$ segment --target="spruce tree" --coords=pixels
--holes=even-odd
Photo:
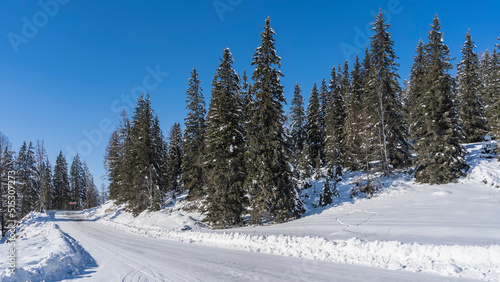
[[[85,182],[85,196],[82,200],[82,205],[84,209],[87,209],[92,208],[98,206],[99,202],[99,194],[97,190],[97,188],[94,182],[93,177],[88,167],[84,162],[82,165],[82,169]]]
[[[120,190],[122,199],[128,203],[128,209],[136,215],[149,208],[152,210],[158,210],[163,203],[163,198],[161,193],[167,189],[163,183],[166,183],[164,169],[166,166],[162,157],[164,143],[163,136],[159,127],[159,122],[151,107],[151,102],[148,94],[145,98],[142,94],[136,106],[129,135],[125,144],[125,149],[124,162],[121,166],[122,173],[125,173],[125,182]]]
[[[370,112],[372,117],[368,120],[373,130],[374,141],[378,146],[377,150],[384,174],[388,174],[394,168],[401,167],[406,164],[410,158],[410,147],[407,141],[407,132],[402,122],[403,116],[401,111],[402,107],[400,98],[401,90],[398,80],[397,67],[399,66],[395,61],[397,58],[393,49],[394,43],[388,30],[390,26],[386,21],[384,13],[380,10],[373,24],[373,29],[376,33],[371,37],[370,52],[370,69],[367,73],[368,79],[367,95],[365,104]]]
[[[344,153],[343,149],[344,145],[344,133],[345,111],[344,91],[348,90],[349,86],[348,81],[347,83],[348,78],[344,78],[337,73],[335,68],[332,68],[330,83],[330,92],[331,90],[329,105],[326,116],[326,126],[325,151],[328,170],[328,175],[331,179],[333,177],[339,180],[342,174],[343,168]]]
[[[185,127],[183,143],[183,149],[182,176],[183,190],[189,190],[188,199],[199,199],[204,193],[203,189],[204,184],[203,161],[204,155],[205,119],[206,112],[205,107],[205,103],[202,91],[201,85],[196,68],[193,68],[189,82],[189,86],[186,93],[186,101],[189,111],[185,121]]]
[[[58,155],[54,169],[53,182],[53,188],[54,193],[52,195],[53,198],[51,200],[53,209],[69,209],[70,193],[70,189],[68,175],[68,165],[65,158],[62,153],[62,151],[60,151],[59,155]]]
[[[35,159],[34,148],[31,141],[28,146],[25,141],[19,151],[19,152],[16,164],[17,170],[17,177],[16,181],[20,186],[19,190],[21,195],[20,202],[20,206],[21,216],[25,215],[31,211],[35,210],[36,203],[38,200],[39,190],[36,173]]]
[[[462,136],[462,131],[459,124],[456,106],[453,97],[453,79],[449,72],[452,67],[448,46],[443,43],[443,38],[439,19],[436,15],[433,21],[432,27],[428,34],[428,43],[425,47],[426,74],[424,80],[424,92],[419,100],[422,110],[418,117],[424,122],[424,130],[415,141],[414,147],[417,154],[417,168],[415,176],[418,182],[436,184],[448,183],[463,175],[463,171],[468,167],[465,158],[466,151],[460,143]]]
[[[53,209],[53,204],[50,199],[53,199],[54,188],[53,183],[52,173],[52,169],[48,159],[47,159],[44,164],[44,169],[43,178],[44,178],[42,190],[41,197],[45,206],[45,210],[52,209]]]
[[[459,118],[463,128],[466,142],[478,142],[482,140],[487,131],[486,124],[486,120],[483,114],[484,110],[480,95],[480,83],[479,60],[477,55],[474,50],[475,46],[469,30],[466,35],[466,40],[461,49],[462,59],[457,66],[458,94],[458,98],[460,102]]]
[[[14,171],[15,161],[14,152],[11,148],[10,142],[7,136],[0,132],[0,192],[2,196],[0,198],[0,221],[2,237],[4,236],[7,231],[7,223],[6,219],[9,217],[8,212],[8,202],[9,198],[3,196],[8,194],[8,181],[13,179],[8,177]]]
[[[86,188],[87,190],[86,184],[85,173],[83,169],[82,163],[78,154],[74,158],[70,167],[69,179],[70,193],[70,202],[76,202],[77,204],[75,208],[81,209],[85,206],[86,196]]]
[[[261,45],[256,49],[252,63],[255,67],[252,78],[256,82],[252,85],[251,92],[253,98],[251,116],[248,128],[249,142],[248,149],[248,170],[249,174],[246,182],[251,196],[252,222],[259,223],[269,218],[281,223],[289,218],[298,217],[302,211],[301,203],[298,198],[296,188],[292,181],[290,168],[288,164],[288,160],[284,129],[285,118],[282,104],[286,102],[283,93],[283,87],[280,82],[281,73],[278,69],[281,65],[280,58],[276,53],[274,37],[275,33],[270,24],[270,19],[267,17],[264,30],[261,34]]]
[[[427,65],[425,53],[425,48],[424,44],[420,39],[415,52],[414,61],[410,73],[410,80],[408,86],[408,95],[405,106],[407,114],[407,122],[410,138],[414,141],[420,136],[425,133],[425,127],[424,122],[421,118],[425,110],[422,106],[421,99],[426,91],[425,84],[426,69]]]
[[[171,191],[175,193],[179,192],[181,188],[181,183],[182,165],[183,161],[182,157],[183,155],[182,140],[182,131],[179,123],[174,123],[171,129],[169,139],[170,141],[168,145],[167,171],[169,181],[168,186],[168,191]]]
[[[205,200],[206,214],[205,221],[214,227],[221,228],[242,223],[241,215],[245,210],[245,197],[244,184],[246,172],[244,155],[245,145],[242,109],[242,101],[239,96],[240,88],[238,76],[232,67],[233,59],[230,51],[226,48],[212,83],[212,93],[207,120],[206,149],[205,167],[207,178],[207,196]]]
[[[301,89],[298,83],[296,83],[294,89],[294,95],[291,102],[291,106],[290,113],[291,111],[290,122],[291,145],[292,157],[292,162],[295,168],[300,171],[304,171],[304,165],[301,160],[302,160],[304,152],[306,139],[307,139],[307,132],[305,128],[306,122],[306,116],[304,106],[304,99],[301,93]],[[299,175],[299,178],[302,178],[306,175]]]
[[[120,124],[110,137],[109,143],[106,150],[104,166],[105,166],[107,173],[107,177],[110,183],[109,185],[110,199],[116,200],[118,204],[124,203],[131,197],[127,195],[128,189],[131,182],[131,176],[129,167],[130,161],[126,157],[125,151],[130,148],[130,123],[124,110],[121,115],[121,120]]]
[[[321,158],[321,153],[323,142],[323,138],[321,126],[321,116],[319,99],[319,95],[316,83],[314,83],[313,87],[310,94],[310,98],[308,103],[306,128],[307,134],[307,141],[309,153],[310,166],[314,169],[318,170],[322,167]]]
[[[345,104],[345,108],[344,137],[344,147],[345,151],[344,156],[344,161],[345,167],[353,170],[359,168],[361,162],[359,154],[362,140],[360,139],[361,113],[362,111],[361,106],[361,102],[363,87],[363,73],[362,66],[359,61],[359,57],[357,55],[356,57],[353,69],[351,73],[352,82],[351,86],[351,90]]]

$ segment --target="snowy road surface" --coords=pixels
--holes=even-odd
[[[84,249],[95,259],[97,266],[91,267],[83,274],[74,276],[72,280],[95,281],[231,281],[239,280],[286,281],[441,281],[466,281],[461,279],[402,271],[395,271],[364,266],[345,264],[340,264],[274,255],[217,248],[144,237],[124,232],[80,217],[74,213],[68,212],[57,212],[50,215],[54,222],[67,234],[77,240]]]

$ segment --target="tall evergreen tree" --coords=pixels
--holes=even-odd
[[[294,95],[292,99],[290,113],[291,111],[290,122],[291,145],[292,157],[292,162],[297,170],[304,171],[304,165],[302,161],[305,149],[305,144],[307,137],[307,132],[305,127],[307,119],[304,106],[304,99],[301,93],[301,88],[297,82],[294,89]],[[301,179],[302,176],[298,175]]]
[[[62,151],[60,151],[55,163],[53,178],[53,188],[54,193],[52,195],[53,198],[51,200],[53,209],[68,209],[70,200],[70,189],[68,175],[68,165],[65,158],[62,153]]]
[[[84,162],[82,165],[82,169],[85,181],[85,198],[82,198],[82,207],[86,209],[92,208],[98,206],[99,202],[99,194],[97,190],[97,188],[94,182],[93,177],[88,167]]]
[[[248,176],[247,181],[251,197],[252,221],[258,223],[266,219],[273,219],[277,222],[281,222],[293,217],[298,217],[302,211],[301,204],[298,198],[296,188],[291,180],[291,173],[288,163],[287,151],[283,127],[285,120],[282,104],[286,102],[283,93],[283,87],[280,82],[281,73],[278,69],[281,65],[280,58],[277,54],[275,48],[274,30],[270,27],[270,19],[267,17],[264,30],[261,34],[261,45],[256,49],[252,63],[255,67],[252,78],[255,82],[251,89],[253,100],[251,117],[248,128],[249,141]]]
[[[373,24],[373,29],[376,33],[371,37],[370,52],[370,59],[371,69],[367,74],[369,79],[367,96],[365,105],[369,107],[368,109],[371,113],[370,126],[374,131],[373,135],[378,146],[377,150],[384,174],[388,174],[393,167],[400,167],[408,162],[410,155],[410,147],[406,140],[407,136],[407,132],[401,121],[403,120],[401,111],[402,107],[400,97],[401,91],[398,80],[396,57],[393,49],[394,43],[388,30],[390,26],[385,20],[384,13],[380,10]]]
[[[82,163],[78,154],[74,158],[70,167],[69,179],[70,193],[70,202],[76,202],[77,204],[75,208],[81,209],[85,206],[86,198],[86,189],[87,191],[86,183],[87,185],[86,179],[85,172],[83,168]]]
[[[125,152],[129,145],[130,127],[130,123],[124,110],[121,115],[122,119],[117,129],[111,134],[108,146],[106,150],[104,165],[107,172],[107,177],[110,183],[109,185],[110,199],[115,200],[119,203],[125,203],[127,199],[132,197],[127,195],[128,189],[131,177],[130,173],[127,172],[127,168],[130,161],[124,157],[126,156]]]
[[[186,100],[189,112],[185,120],[185,128],[183,144],[183,148],[182,177],[183,189],[189,190],[188,199],[195,199],[200,198],[204,193],[203,189],[204,184],[203,161],[204,151],[205,121],[206,114],[204,96],[203,98],[201,84],[195,67],[191,73],[191,77],[189,80],[189,86],[186,93],[187,97]]]
[[[8,201],[10,199],[6,196],[4,196],[8,194],[8,181],[13,179],[9,179],[10,172],[14,172],[15,161],[14,152],[11,147],[11,144],[7,136],[0,132],[0,196],[0,219],[2,238],[7,231],[7,223],[6,219],[8,218]]]
[[[38,200],[39,190],[36,173],[35,161],[34,148],[31,142],[27,145],[24,141],[23,144],[19,152],[16,164],[17,168],[17,177],[16,181],[20,186],[19,190],[21,194],[20,203],[20,208],[21,216],[25,215],[31,211],[35,210],[35,205]]]
[[[124,200],[129,204],[128,208],[136,215],[149,208],[156,211],[162,205],[163,201],[161,194],[166,188],[161,186],[167,181],[164,178],[165,174],[162,169],[167,166],[162,162],[167,161],[162,158],[161,149],[164,145],[163,137],[159,128],[159,122],[151,107],[151,102],[148,95],[139,97],[135,110],[128,140],[125,144],[125,163],[123,172],[131,176],[130,182],[124,185],[125,189],[120,189],[124,195]]]
[[[323,134],[321,127],[321,117],[319,95],[316,83],[315,82],[311,91],[307,111],[307,120],[306,125],[307,137],[307,141],[309,153],[310,166],[314,169],[320,169],[322,165],[321,160],[321,153],[323,142]]]
[[[459,118],[463,127],[466,142],[478,142],[482,140],[487,131],[486,124],[486,120],[483,113],[484,111],[483,105],[480,94],[480,79],[479,60],[477,55],[474,50],[475,46],[469,29],[466,35],[466,40],[461,49],[462,59],[457,66],[458,94],[458,98],[460,102]]]
[[[410,72],[410,80],[408,86],[408,96],[406,100],[407,122],[410,139],[415,140],[425,133],[425,127],[424,122],[421,118],[423,109],[421,104],[421,99],[426,91],[425,84],[426,69],[427,65],[425,53],[425,44],[420,40],[415,51],[414,62]]]
[[[181,183],[182,165],[183,161],[182,157],[183,155],[182,140],[182,131],[179,123],[174,123],[171,129],[169,139],[170,141],[168,145],[167,173],[169,181],[168,188],[169,191],[173,191],[175,193],[179,192],[181,187]]]
[[[363,73],[362,66],[359,61],[359,57],[357,55],[356,57],[353,69],[351,73],[352,83],[350,93],[346,100],[345,107],[344,138],[344,150],[345,148],[344,162],[346,167],[352,169],[358,169],[361,162],[359,154],[362,141],[359,136],[361,127],[361,115],[362,111],[361,106],[361,102],[363,87]]]
[[[433,21],[432,27],[428,34],[428,43],[425,47],[426,74],[424,80],[424,86],[426,90],[419,99],[422,110],[418,117],[423,121],[425,129],[415,141],[414,147],[417,154],[417,169],[415,177],[418,182],[437,184],[448,183],[463,175],[463,171],[468,167],[465,160],[466,151],[460,144],[462,130],[459,125],[456,106],[453,97],[453,79],[449,72],[452,67],[448,46],[443,43],[443,38],[439,19],[436,15]]]
[[[221,228],[242,223],[241,216],[245,209],[245,196],[244,185],[245,176],[244,141],[244,118],[242,114],[242,101],[239,96],[240,88],[238,76],[232,67],[233,60],[230,50],[225,48],[220,66],[217,70],[212,83],[212,94],[207,118],[206,153],[207,195],[205,203],[206,207],[206,221],[215,227]]]
[[[325,148],[326,160],[330,177],[334,176],[338,181],[342,174],[343,166],[344,150],[343,152],[345,112],[344,89],[350,87],[343,77],[338,75],[334,67],[332,69],[330,83],[330,88],[331,94],[326,116],[326,129]]]
[[[43,205],[41,206],[45,205],[45,210],[52,209],[54,208],[52,203],[51,200],[55,197],[53,196],[54,192],[54,188],[53,184],[54,184],[52,176],[52,168],[47,158],[43,166],[44,168],[43,179],[44,177],[43,186],[41,189],[43,191],[40,193],[42,200]]]

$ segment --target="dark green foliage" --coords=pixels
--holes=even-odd
[[[307,119],[306,126],[308,150],[310,163],[309,165],[314,169],[319,169],[322,167],[321,158],[321,153],[324,141],[323,132],[321,126],[321,114],[320,109],[319,96],[317,86],[315,82],[311,92],[307,110]]]
[[[486,120],[483,114],[484,110],[480,95],[480,83],[479,60],[477,55],[474,51],[475,46],[469,30],[466,36],[466,40],[461,50],[462,56],[461,62],[457,65],[458,97],[460,107],[459,116],[460,121],[465,134],[465,142],[478,142],[483,140],[483,138],[487,131],[486,124]]]
[[[34,210],[36,201],[38,200],[39,192],[38,182],[36,180],[36,173],[35,160],[34,149],[31,141],[28,146],[25,141],[23,144],[19,151],[16,163],[16,175],[17,173],[16,182],[18,185],[21,196],[19,200],[20,200],[20,212],[21,217]]]
[[[241,216],[245,209],[246,202],[244,189],[245,171],[244,146],[245,139],[242,110],[242,100],[239,96],[240,91],[239,78],[232,67],[233,59],[229,49],[225,49],[219,66],[212,82],[212,94],[207,120],[205,167],[207,182],[207,196],[205,200],[206,212],[205,221],[214,227],[221,228],[242,223]]]
[[[294,89],[294,95],[292,99],[290,113],[291,111],[290,122],[290,132],[291,138],[290,145],[292,154],[291,161],[294,168],[297,172],[297,178],[303,179],[309,176],[309,166],[306,142],[307,138],[306,123],[307,119],[304,107],[304,99],[301,93],[301,88],[297,82]]]
[[[77,204],[75,208],[79,209],[84,208],[87,197],[87,181],[85,173],[84,168],[81,162],[78,153],[74,158],[70,168],[69,180],[70,188],[70,202],[76,202]]]
[[[182,170],[181,169],[183,161],[182,156],[183,156],[182,139],[182,133],[181,128],[179,123],[174,123],[171,130],[169,138],[167,163],[168,186],[169,184],[168,190],[176,193],[180,191],[181,186],[181,182],[180,182]]]
[[[428,36],[429,41],[425,48],[426,72],[423,85],[426,90],[418,100],[419,110],[415,115],[423,121],[424,129],[415,141],[414,147],[417,154],[417,169],[415,177],[418,182],[436,184],[448,183],[463,175],[464,170],[468,167],[465,160],[466,150],[459,144],[462,137],[462,131],[459,125],[457,112],[453,98],[453,79],[448,72],[452,67],[448,47],[444,44],[438,17],[436,16],[433,21],[432,28]]]
[[[163,196],[166,190],[166,182],[167,183],[165,170],[166,166],[164,137],[159,128],[158,118],[154,115],[149,97],[140,96],[135,110],[129,135],[124,144],[124,162],[119,165],[121,174],[124,182],[120,187],[120,194],[121,201],[128,203],[128,209],[137,215],[148,208],[152,210],[158,210],[163,203]]]
[[[55,163],[53,178],[53,192],[51,201],[52,205],[51,204],[52,209],[69,209],[70,193],[70,189],[68,175],[68,165],[65,158],[62,153],[62,151],[60,151]]]
[[[410,147],[406,140],[407,136],[406,128],[404,127],[402,122],[403,118],[401,100],[400,96],[401,92],[398,80],[396,57],[393,48],[394,43],[388,30],[390,25],[386,23],[383,13],[380,10],[373,24],[373,29],[376,33],[371,37],[370,52],[370,68],[366,73],[368,79],[368,83],[365,87],[366,95],[364,98],[365,102],[365,108],[370,114],[365,121],[372,130],[372,140],[377,146],[373,147],[379,155],[378,159],[381,164],[381,168],[384,174],[388,174],[393,168],[401,167],[406,164],[410,158]]]
[[[344,130],[344,163],[345,167],[353,170],[360,168],[360,158],[361,143],[362,141],[359,136],[361,128],[361,114],[362,110],[361,106],[361,102],[363,87],[363,71],[357,55],[356,58],[353,69],[351,73],[351,77],[352,81],[351,86],[351,90],[346,98]]]
[[[126,200],[132,197],[128,192],[128,184],[132,176],[127,171],[127,165],[129,165],[129,161],[125,157],[126,146],[129,146],[130,124],[125,112],[122,112],[122,119],[120,124],[110,137],[109,143],[106,151],[104,164],[107,172],[107,176],[110,183],[109,186],[110,199],[115,200],[120,204],[128,202]]]
[[[203,161],[204,151],[205,121],[206,110],[205,109],[205,103],[196,68],[191,71],[191,77],[189,80],[189,86],[186,93],[186,101],[189,111],[185,121],[185,127],[183,145],[182,179],[181,180],[184,190],[189,190],[188,199],[195,199],[200,198],[204,193],[203,188],[204,184]]]
[[[342,176],[344,152],[343,148],[344,146],[344,130],[345,114],[344,91],[346,94],[350,86],[349,84],[348,71],[347,66],[345,70],[346,77],[339,76],[334,67],[332,68],[330,84],[330,90],[331,92],[329,96],[326,117],[326,127],[325,150],[326,159],[328,170],[335,173],[336,177]]]
[[[410,72],[410,80],[408,86],[408,94],[405,106],[407,110],[407,121],[410,137],[413,141],[426,131],[424,121],[421,117],[422,106],[420,101],[426,91],[425,85],[426,69],[427,64],[426,60],[424,43],[420,40],[415,51],[414,62]]]
[[[274,31],[270,26],[270,19],[267,18],[264,30],[261,34],[262,45],[256,49],[252,63],[255,67],[252,78],[255,82],[251,89],[253,100],[251,114],[248,129],[248,135],[249,141],[247,158],[248,162],[248,177],[246,181],[251,198],[252,222],[259,223],[265,220],[273,219],[278,222],[282,222],[288,219],[297,217],[302,211],[300,201],[297,196],[296,188],[291,178],[291,172],[288,163],[288,158],[283,126],[285,121],[282,105],[285,101],[283,93],[283,87],[280,82],[281,73],[278,69],[281,63],[274,46]]]

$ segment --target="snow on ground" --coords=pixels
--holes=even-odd
[[[94,263],[92,258],[88,255],[86,251],[80,247],[76,241],[62,232],[49,218],[48,214],[36,213],[32,212],[25,217],[16,229],[16,236],[17,238],[15,246],[17,258],[16,270],[14,274],[8,273],[8,257],[10,246],[3,240],[0,245],[0,268],[2,271],[0,274],[0,281],[50,281],[63,279],[83,272],[86,267],[90,266]]]
[[[401,172],[389,177],[378,177],[382,190],[369,200],[361,194],[351,200],[349,192],[356,180],[362,175],[358,172],[347,172],[339,186],[341,197],[335,199],[331,208],[317,208],[312,205],[317,199],[324,183],[323,179],[311,180],[311,187],[300,193],[305,199],[307,212],[302,218],[279,225],[242,227],[225,230],[209,230],[200,223],[201,214],[194,212],[185,212],[182,200],[156,213],[144,212],[135,218],[129,213],[124,212],[122,206],[114,206],[110,201],[103,207],[85,212],[85,216],[96,219],[100,223],[122,230],[147,236],[204,245],[328,261],[367,265],[391,269],[396,269],[489,280],[500,280],[500,196],[500,167],[497,159],[481,157],[481,144],[471,144],[466,146],[469,152],[468,163],[472,166],[467,175],[455,183],[444,185],[417,185],[411,175]]]

